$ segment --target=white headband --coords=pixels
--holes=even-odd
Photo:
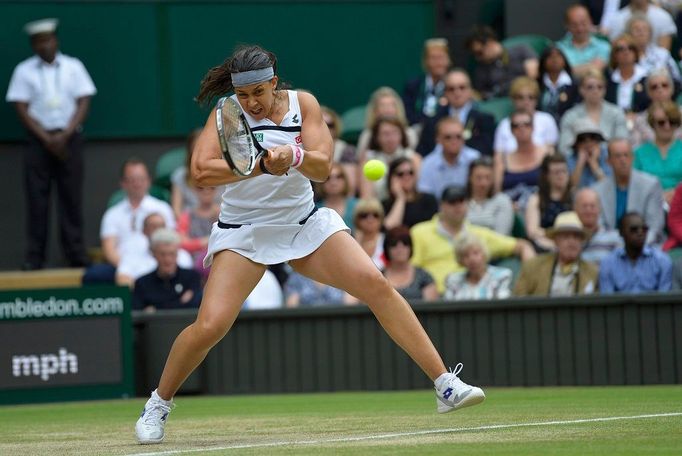
[[[268,81],[274,77],[274,71],[272,67],[267,67],[265,68],[243,72],[231,73],[232,86],[239,87]]]

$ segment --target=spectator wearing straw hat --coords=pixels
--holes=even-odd
[[[557,248],[556,252],[547,253],[539,256],[523,264],[520,274],[514,289],[514,296],[569,296],[593,293],[597,289],[598,271],[596,266],[580,258],[586,233],[576,213],[571,210],[558,215],[552,228],[547,231],[547,236],[553,240]]]

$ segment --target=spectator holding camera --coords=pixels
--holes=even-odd
[[[612,172],[610,167],[607,162],[607,157],[608,153],[601,130],[592,122],[588,119],[583,119],[575,124],[575,138],[572,151],[568,157],[568,164],[571,175],[571,184],[576,188],[588,187],[610,176]]]

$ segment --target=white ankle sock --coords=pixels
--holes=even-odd
[[[171,405],[173,401],[172,400],[165,400],[161,398],[158,394],[156,389],[152,392],[151,397],[154,399],[166,405]]]
[[[448,375],[448,373],[446,372],[442,374],[434,381],[434,383],[435,387],[440,390]]]

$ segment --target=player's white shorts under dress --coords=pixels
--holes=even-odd
[[[219,220],[213,226],[204,263],[205,267],[211,266],[214,254],[223,250],[231,250],[255,262],[268,265],[280,263],[306,256],[315,251],[328,237],[339,231],[350,231],[336,211],[325,208],[315,209],[310,181],[295,169],[291,169],[285,176],[262,175],[236,183],[227,185],[223,194]],[[256,137],[264,148],[273,148],[278,145],[297,144],[305,149],[305,145],[301,143],[301,127],[302,119],[296,91],[288,91],[289,109],[279,126],[268,119],[256,121],[246,111],[244,114]]]

